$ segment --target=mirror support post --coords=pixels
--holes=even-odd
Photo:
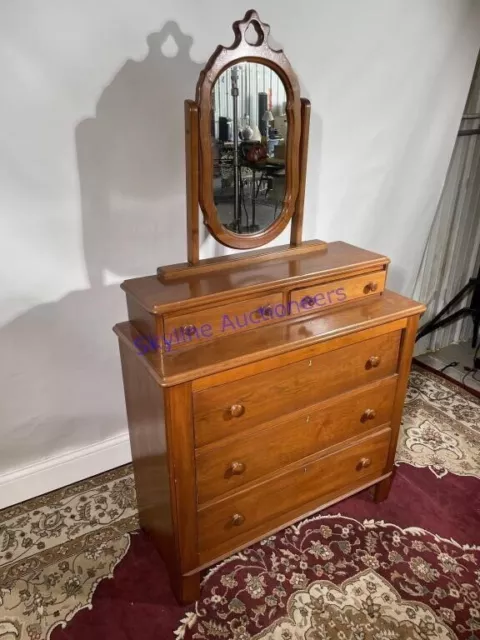
[[[184,106],[185,112],[185,141],[186,175],[186,194],[187,216],[187,257],[189,265],[196,265],[199,261],[199,150],[199,111],[197,103],[191,100],[185,100]]]
[[[310,122],[311,104],[309,100],[305,98],[301,98],[301,133],[299,151],[298,171],[299,173],[299,186],[297,199],[291,225],[291,234],[290,245],[293,247],[302,244],[303,221],[304,215],[304,202],[306,183],[306,177],[308,153],[308,145]]]

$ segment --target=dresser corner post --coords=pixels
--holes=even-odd
[[[177,600],[183,604],[191,603],[200,597],[200,573],[194,571],[198,565],[197,503],[195,453],[191,383],[188,382],[164,388],[165,415],[169,460],[170,488],[174,507],[172,513],[177,561],[175,575],[171,576],[172,586]]]
[[[391,422],[391,429],[392,433],[387,461],[384,472],[390,474],[390,476],[380,481],[374,488],[374,499],[377,503],[387,499],[395,476],[395,469],[394,465],[404,405],[416,336],[419,320],[419,315],[408,316],[406,326],[403,330],[401,342],[398,366],[398,381],[394,401]]]
[[[374,502],[379,503],[387,499],[392,485],[395,474],[395,469],[392,469],[391,475],[381,481],[374,486]]]
[[[171,579],[171,585],[175,598],[180,605],[189,605],[200,599],[200,590],[201,576],[199,572],[191,574],[179,574]]]
[[[190,568],[184,568],[182,564],[191,560],[188,555],[181,555],[186,543],[179,544],[179,530],[185,520],[184,512],[178,515],[179,500],[185,499],[186,503],[183,508],[188,514],[185,532],[189,533],[192,529],[191,520],[195,528],[195,505],[191,506],[192,500],[188,501],[188,490],[183,483],[191,481],[190,475],[182,478],[182,471],[175,473],[175,466],[178,456],[185,455],[186,461],[191,459],[193,450],[190,446],[189,433],[193,434],[193,425],[188,422],[190,404],[185,403],[183,412],[177,406],[184,396],[181,389],[179,395],[162,388],[145,365],[144,359],[121,340],[119,342],[129,431],[140,525],[147,534],[162,557],[167,569],[173,591],[179,602],[186,603],[198,599],[200,588],[200,574],[186,575]],[[196,555],[196,538],[192,538],[191,546],[192,554]]]

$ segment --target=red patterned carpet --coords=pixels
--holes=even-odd
[[[70,619],[62,610],[55,621],[55,603],[47,632],[2,635],[2,626],[15,622],[20,630],[21,615],[9,617],[8,609],[0,607],[0,639],[65,640],[166,640],[171,638],[194,640],[382,640],[456,638],[469,640],[480,639],[480,401],[435,375],[416,369],[412,374],[398,456],[398,469],[389,499],[377,506],[367,491],[336,505],[321,514],[262,541],[211,569],[204,579],[201,600],[194,606],[182,609],[173,601],[162,562],[143,533],[130,534],[130,547],[113,571],[113,578],[100,581],[93,594],[91,609],[79,610],[63,628],[54,625]],[[89,598],[77,590],[77,608],[88,605]],[[126,497],[116,488],[114,498],[126,504]],[[14,581],[10,580],[8,597],[13,598]],[[104,553],[99,553],[97,562],[102,563]],[[116,550],[113,543],[106,550]]]
[[[179,628],[178,638],[250,640],[256,637],[283,640],[332,638],[389,640],[393,639],[480,638],[480,549],[470,549],[469,545],[480,544],[480,496],[478,478],[447,475],[440,480],[429,470],[400,465],[390,497],[385,503],[375,505],[368,491],[353,497],[295,528],[290,528],[228,560],[209,574],[204,583],[202,600],[194,607],[183,609],[177,606],[169,589],[163,564],[143,533],[132,535],[130,551],[115,571],[114,579],[102,581],[93,598],[93,610],[79,612],[66,629],[53,631],[52,640],[155,640],[172,638]],[[290,620],[296,612],[306,627],[302,635],[295,635]],[[277,633],[267,627],[280,623]],[[180,617],[187,623],[180,626]]]

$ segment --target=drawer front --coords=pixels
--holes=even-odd
[[[232,495],[199,510],[198,519],[200,556],[209,555],[209,551],[232,539],[232,550],[235,546],[235,537],[264,524],[266,533],[272,525],[268,520],[284,513],[288,522],[288,513],[298,507],[318,499],[318,505],[322,504],[322,495],[327,495],[338,489],[348,493],[352,486],[358,486],[359,480],[379,477],[383,472],[387,458],[391,432],[387,429],[355,445],[285,473],[271,480]]]
[[[196,446],[201,446],[277,418],[293,411],[300,410],[339,394],[391,375],[396,373],[401,331],[396,331],[355,344],[233,382],[194,393],[193,397]]]
[[[208,501],[270,473],[280,470],[290,464],[366,432],[389,422],[393,405],[397,376],[393,377],[312,407],[310,411],[298,413],[294,417],[252,434],[250,437],[230,438],[221,443],[197,450],[197,487],[199,504]]]
[[[316,285],[311,285],[308,287],[294,290],[290,292],[288,307],[290,314],[294,315],[310,313],[345,302],[381,293],[385,288],[386,270],[380,270],[375,272],[327,283]]]
[[[164,319],[164,330],[167,347],[173,348],[183,346],[189,343],[195,344],[204,342],[222,336],[257,328],[282,319],[282,309],[285,315],[285,305],[282,305],[284,295],[280,292],[226,304],[201,310],[194,310],[187,314],[167,316]]]

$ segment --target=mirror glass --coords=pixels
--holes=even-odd
[[[249,234],[261,232],[271,225],[282,213],[285,194],[287,124],[286,107],[287,95],[283,82],[276,72],[264,64],[251,62],[240,62],[226,69],[218,78],[212,90],[212,107],[211,120],[214,200],[220,222],[230,231],[239,234]]]

